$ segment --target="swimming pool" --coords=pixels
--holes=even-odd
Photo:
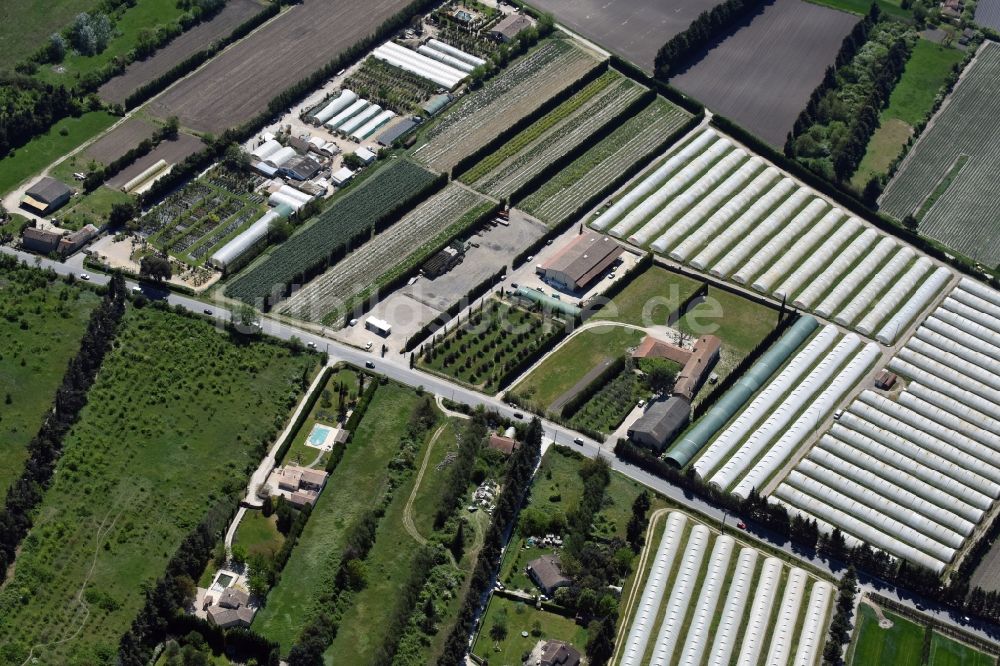
[[[315,424],[307,440],[307,445],[314,448],[320,448],[324,447],[332,431],[332,428],[319,424]]]

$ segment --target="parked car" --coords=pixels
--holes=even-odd
[[[583,442],[582,438],[576,437],[578,438],[574,438],[573,443],[579,446],[583,446],[584,444],[584,440]]]
[[[310,341],[306,343],[307,347],[308,347],[312,349],[316,349],[316,343],[312,341]]]
[[[370,369],[374,369],[376,364],[372,361],[366,361],[365,366],[366,368]]]
[[[737,527],[742,530],[746,530],[746,524],[742,521],[738,521],[737,523]]]
[[[637,407],[639,408],[643,408],[645,405],[645,401],[644,399],[640,399],[637,403]]]
[[[203,310],[203,311],[205,315],[209,315],[209,316],[213,315],[213,311],[210,309],[207,308]]]
[[[513,416],[517,419],[524,419],[524,414],[520,412],[514,412]]]
[[[367,350],[371,350],[373,346],[373,342],[371,341],[369,341],[365,344],[364,349]]]
[[[91,280],[89,274],[85,273],[81,273],[79,277],[80,277],[81,280],[87,281]]]

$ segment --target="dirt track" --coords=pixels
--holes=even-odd
[[[218,133],[247,121],[266,109],[268,102],[279,93],[314,71],[369,34],[407,4],[406,0],[306,0],[303,4],[294,6],[247,38],[230,47],[192,75],[179,82],[149,104],[149,110],[160,117],[179,116],[182,125],[198,131]]]
[[[815,87],[821,82],[826,67],[832,64],[844,38],[859,19],[853,15],[799,0],[776,0],[755,17],[750,24],[708,50],[703,58],[671,81],[674,86],[703,103],[713,111],[730,118],[780,149]]]
[[[99,88],[98,94],[101,99],[114,104],[123,104],[127,96],[140,86],[162,75],[191,55],[205,48],[211,43],[227,36],[238,26],[265,8],[254,0],[229,0],[224,8],[208,22],[202,23],[175,38],[164,47],[145,60],[137,61],[128,66],[122,75],[112,78]]]

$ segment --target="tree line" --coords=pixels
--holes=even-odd
[[[83,109],[67,88],[62,85],[45,84],[25,76],[9,75],[0,78],[0,158],[8,155],[11,151],[24,145],[37,135],[48,131],[55,122],[72,115],[79,115]]]
[[[687,60],[721,37],[735,25],[757,11],[770,0],[726,0],[712,8],[703,12],[689,25],[687,29],[671,38],[658,50],[654,62],[656,76],[665,81],[678,72]]]
[[[87,394],[107,353],[111,349],[124,313],[127,294],[124,279],[117,274],[112,276],[101,301],[92,313],[78,352],[69,363],[61,385],[54,398],[52,409],[36,434],[27,445],[28,459],[20,476],[9,488],[0,517],[0,583],[14,559],[17,548],[32,526],[32,512],[41,502],[63,448],[64,440],[87,402]],[[16,259],[5,257],[1,261],[16,263]]]

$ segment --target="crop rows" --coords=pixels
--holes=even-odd
[[[620,174],[636,163],[646,161],[662,139],[678,129],[691,115],[662,98],[657,98],[652,104],[625,122],[608,136],[569,165],[520,203],[519,207],[550,225],[557,225],[576,211],[581,202],[601,191]]]
[[[498,197],[509,196],[530,180],[617,116],[642,95],[645,89],[613,71],[609,71],[591,84],[597,88],[592,91],[590,85],[566,102],[570,109],[561,118],[559,114],[562,107],[557,107],[550,125],[535,138],[531,127],[512,139],[510,150],[499,152],[511,154],[475,181],[476,188]],[[538,120],[544,127],[548,117]],[[573,110],[574,102],[578,107]],[[577,96],[583,97],[577,102]]]
[[[416,150],[414,155],[425,164],[440,171],[449,170],[463,158],[485,145],[499,133],[536,109],[547,99],[583,76],[597,65],[596,59],[568,40],[554,38],[547,40],[455,105],[425,133],[427,143]]]
[[[380,169],[364,181],[341,196],[310,225],[298,232],[264,259],[234,281],[226,289],[227,295],[249,302],[266,297],[276,288],[283,289],[349,246],[351,242],[392,216],[432,185],[436,178],[434,174],[407,159],[397,159]]]
[[[950,169],[963,154],[969,157],[949,186],[941,193],[920,222],[920,231],[992,267],[1000,263],[1000,225],[995,214],[995,176],[1000,166],[1000,98],[995,93],[995,83],[1000,77],[1000,45],[987,41],[949,98],[913,147],[880,200],[881,209],[899,219],[918,210],[946,178]]]
[[[454,182],[438,194],[428,199],[397,222],[339,262],[298,292],[282,306],[281,312],[301,319],[318,321],[342,307],[353,298],[383,283],[386,273],[397,273],[401,267],[415,265],[414,259],[421,261],[427,258],[426,248],[436,245],[438,236],[446,232],[452,235],[461,231],[453,228],[475,216],[469,213],[484,212],[491,204],[485,197]]]

